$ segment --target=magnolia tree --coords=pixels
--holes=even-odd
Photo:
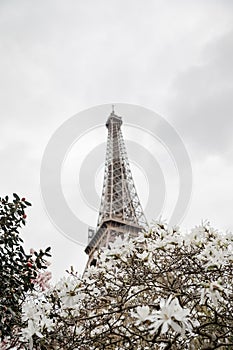
[[[27,216],[25,212],[26,208],[31,205],[25,198],[21,198],[15,193],[11,202],[8,197],[0,198],[0,349],[10,348],[19,343],[19,335],[22,324],[22,306],[28,296],[36,289],[43,290],[48,286],[48,282],[51,277],[51,273],[46,271],[47,265],[46,257],[51,255],[49,253],[50,247],[44,251],[40,250],[39,252],[32,250],[27,254],[22,246],[23,241],[19,234],[19,231],[22,225],[25,225]]]
[[[233,349],[233,285],[232,248],[233,236],[229,234],[221,234],[206,224],[196,227],[188,234],[182,235],[178,228],[168,228],[164,223],[158,222],[147,232],[141,232],[137,238],[126,237],[117,239],[114,243],[96,253],[98,264],[87,269],[82,277],[71,270],[68,277],[63,278],[54,286],[44,291],[39,290],[30,292],[22,306],[21,328],[18,332],[18,340],[17,349],[123,349]]]

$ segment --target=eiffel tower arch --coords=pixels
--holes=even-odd
[[[89,256],[87,266],[97,263],[93,257],[95,251],[102,247],[107,246],[109,242],[113,242],[117,236],[127,234],[135,236],[138,232],[147,227],[147,221],[140,203],[134,183],[129,163],[121,128],[122,124],[122,117],[115,115],[114,107],[111,113],[107,120],[106,125],[108,132],[107,147],[105,165],[103,187],[97,225],[97,229],[89,229],[88,234],[88,244],[85,251]]]

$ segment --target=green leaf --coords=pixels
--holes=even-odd
[[[20,200],[20,197],[15,193],[13,193],[13,196],[17,199],[15,200]]]

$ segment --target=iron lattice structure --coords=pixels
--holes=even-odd
[[[128,233],[126,234],[134,235],[147,226],[147,222],[140,203],[134,183],[122,134],[121,130],[122,118],[116,115],[114,109],[108,118],[106,125],[108,132],[107,148],[105,165],[104,180],[100,207],[98,221],[96,230],[89,228],[89,243],[85,250],[89,257],[88,265],[93,262],[93,254],[95,250],[102,246],[106,246],[109,242],[114,240],[117,235]]]

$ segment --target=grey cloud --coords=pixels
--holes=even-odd
[[[212,43],[208,43],[203,51],[202,63],[191,67],[186,71],[178,75],[173,85],[175,93],[172,100],[170,107],[173,112],[174,119],[180,130],[188,136],[197,149],[201,149],[202,153],[207,154],[215,153],[224,155],[228,153],[230,147],[232,147],[233,119],[233,30]]]

